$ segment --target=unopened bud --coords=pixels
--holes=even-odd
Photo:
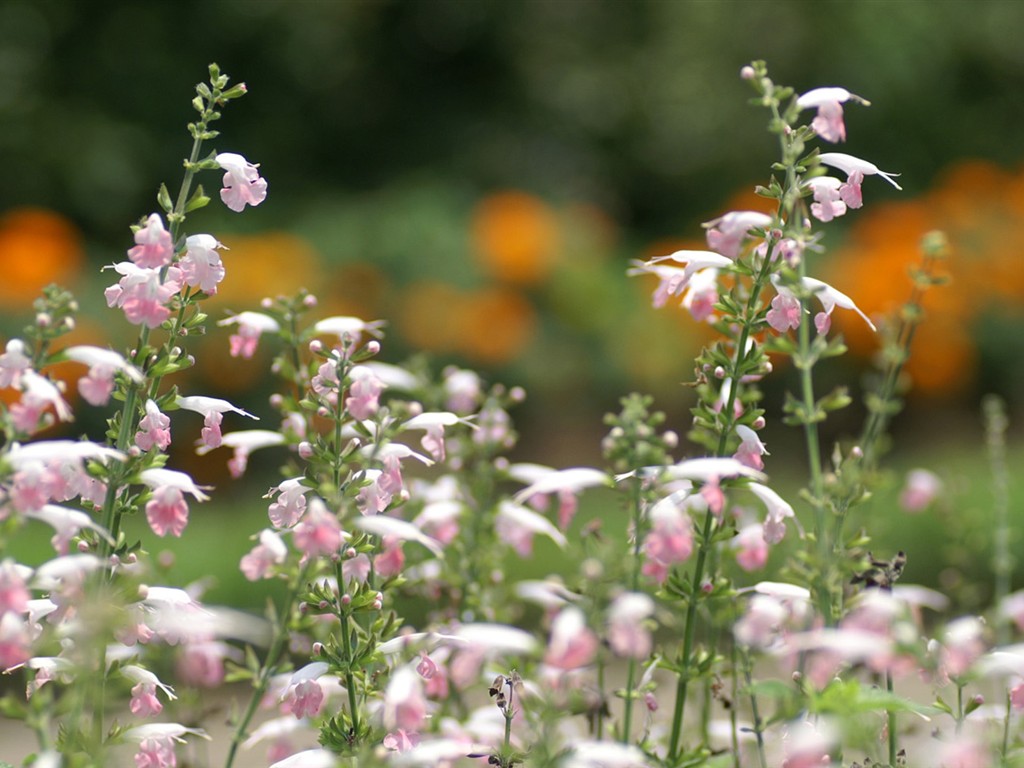
[[[748,65],[745,66],[740,69],[740,75],[741,79],[746,80],[752,80],[756,75],[754,68]]]
[[[268,297],[264,297],[260,302],[260,306],[264,309],[268,309],[272,308],[273,304],[273,300]]]
[[[314,339],[309,342],[308,348],[311,353],[316,354],[321,352],[323,348],[323,343],[318,339]]]
[[[303,299],[302,304],[307,308],[312,308],[317,306],[318,300],[316,296],[312,294],[307,294]]]
[[[307,460],[311,458],[314,452],[312,444],[307,441],[299,442],[298,449],[298,454],[302,459]]]
[[[312,648],[312,654],[315,656],[319,656],[322,654],[324,647],[323,643],[319,641],[313,643]]]
[[[526,391],[523,387],[515,386],[509,390],[509,398],[514,403],[522,403],[526,398]]]
[[[371,340],[366,344],[365,348],[368,353],[372,355],[376,355],[380,353],[381,347],[380,342],[376,340]]]
[[[63,322],[65,328],[70,331],[75,329],[75,322],[74,318],[66,317]]]
[[[713,585],[710,581],[706,581],[702,583],[701,588],[702,592],[706,594],[710,594],[713,590]]]
[[[856,445],[851,448],[850,455],[854,458],[860,459],[864,456],[863,452],[860,446]]]
[[[678,446],[679,442],[678,434],[674,431],[668,430],[662,436],[665,446],[670,449],[673,449]]]
[[[723,366],[716,366],[714,370],[714,376],[719,379],[724,379],[726,372]]]
[[[35,319],[36,325],[41,328],[45,328],[50,326],[52,322],[52,317],[47,313],[38,313]]]
[[[766,422],[763,416],[758,416],[752,423],[751,427],[755,430],[759,430],[765,428]]]
[[[340,603],[344,606],[348,606],[351,602],[351,596],[347,593],[342,595],[340,599]]]
[[[84,553],[89,550],[89,546],[87,542],[80,540],[77,544],[77,548],[80,553]]]
[[[321,600],[318,604],[318,608],[321,610],[325,610],[329,607],[329,603],[325,600]]]

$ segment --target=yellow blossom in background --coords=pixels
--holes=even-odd
[[[40,208],[17,208],[0,215],[0,268],[4,277],[0,282],[0,298],[6,311],[13,309],[20,311],[30,306],[47,284],[54,282],[70,287],[78,281],[84,261],[80,231],[68,219],[52,211]]]
[[[957,395],[973,384],[978,367],[977,326],[983,315],[992,312],[1020,313],[1024,294],[1024,272],[1021,268],[1021,257],[1014,245],[1024,237],[1024,173],[1006,171],[984,161],[966,161],[953,166],[928,193],[915,200],[892,202],[865,208],[855,220],[846,243],[830,260],[826,281],[841,288],[870,316],[890,315],[908,298],[911,288],[907,271],[920,262],[920,238],[927,230],[940,229],[948,235],[952,256],[942,265],[951,277],[952,285],[930,290],[923,299],[927,316],[915,335],[907,370],[917,391],[934,395]],[[855,318],[837,318],[853,353],[866,357],[877,351],[877,339]]]
[[[491,195],[480,202],[473,214],[471,228],[473,253],[488,274],[501,281],[524,285],[537,285],[548,276],[556,260],[560,246],[559,228],[556,216],[541,199],[520,191],[507,191]]]

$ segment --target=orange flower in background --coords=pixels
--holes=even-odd
[[[3,278],[0,282],[0,299],[6,307],[27,308],[38,296],[42,288],[53,281],[66,285],[77,280],[85,260],[80,231],[68,220],[55,212],[40,208],[19,208],[6,212],[0,219],[0,262]]]
[[[395,320],[396,329],[411,347],[439,353],[457,353],[474,362],[491,365],[505,363],[515,359],[532,339],[537,322],[535,309],[526,298],[510,288],[490,287],[465,293],[451,285],[435,281],[426,281],[409,285],[400,301]]]
[[[865,208],[853,224],[847,244],[834,255],[824,279],[851,296],[866,313],[877,317],[892,315],[908,298],[912,288],[907,271],[920,263],[920,239],[927,230],[940,229],[947,234],[953,255],[938,268],[949,272],[953,284],[929,290],[924,298],[925,320],[916,333],[906,369],[919,392],[949,395],[963,391],[973,382],[978,363],[977,344],[973,335],[980,318],[988,312],[1020,312],[1024,295],[1024,270],[1014,245],[1024,239],[1024,172],[1011,173],[984,161],[965,161],[951,168],[931,191],[917,200],[894,202]],[[838,317],[838,322],[853,353],[868,357],[877,350],[878,340],[856,318]]]
[[[550,272],[557,258],[560,242],[558,222],[550,208],[538,198],[523,192],[509,191],[494,194],[484,199],[477,207],[473,214],[471,229],[473,250],[478,260],[489,273],[499,280],[524,285],[534,285],[542,281]]]
[[[227,235],[219,239],[228,248],[220,253],[226,269],[226,278],[218,287],[218,293],[207,302],[204,309],[219,318],[225,310],[238,311],[255,308],[263,297],[294,294],[299,288],[306,288],[314,292],[324,281],[320,255],[308,241],[293,234],[282,232],[269,232],[256,235]]]

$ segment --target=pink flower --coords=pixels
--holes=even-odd
[[[315,497],[309,502],[306,517],[294,528],[293,537],[295,545],[303,554],[303,562],[311,557],[330,556],[339,552],[343,539],[343,532],[335,515],[328,511],[327,507],[319,497]]]
[[[263,498],[272,498],[277,494],[277,499],[269,505],[268,512],[270,521],[277,528],[290,528],[302,517],[306,508],[306,501],[305,494],[312,489],[302,483],[303,478],[294,478],[282,482],[267,493]]]
[[[169,305],[173,297],[180,291],[181,270],[173,266],[166,268],[166,274],[161,278],[162,268],[142,268],[130,262],[121,262],[111,267],[122,276],[121,280],[116,284],[107,288],[104,293],[108,307],[120,307],[130,323],[155,328],[160,326],[170,315]]]
[[[225,278],[225,269],[217,250],[227,248],[208,233],[189,236],[186,240],[186,251],[179,264],[185,284],[197,288],[209,295],[216,294],[218,284]]]
[[[940,478],[931,471],[924,469],[914,469],[907,474],[904,486],[899,497],[899,503],[906,512],[920,512],[927,508],[943,490],[943,484]]]
[[[378,339],[382,336],[381,328],[385,324],[382,320],[365,321],[357,317],[349,316],[333,316],[319,321],[314,325],[314,331],[316,335],[328,334],[336,336],[341,344],[357,345],[364,333]]]
[[[780,334],[784,333],[791,328],[795,329],[799,327],[802,314],[801,302],[788,290],[776,285],[777,294],[771,302],[771,306],[766,315],[766,319],[770,327]]]
[[[269,430],[253,429],[255,430],[240,430],[222,436],[221,445],[232,448],[234,452],[233,457],[228,462],[228,468],[232,477],[237,479],[243,475],[247,467],[248,458],[252,451],[260,449],[284,444],[286,439],[283,434]],[[196,451],[197,455],[204,455],[212,449],[204,444],[197,447]]]
[[[385,579],[400,575],[405,563],[405,558],[402,548],[402,540],[394,536],[385,536],[382,540],[382,550],[373,560],[374,569],[378,575]]]
[[[659,583],[663,583],[671,566],[686,561],[693,552],[693,536],[692,521],[682,508],[686,501],[688,492],[674,494],[656,503],[651,509],[649,515],[652,525],[643,542],[645,561],[642,569],[643,573]]]
[[[427,702],[424,695],[422,679],[412,668],[405,666],[398,668],[392,675],[384,692],[383,718],[385,727],[390,731],[400,729],[410,732],[419,732],[427,720]]]
[[[769,227],[773,221],[771,216],[760,212],[752,211],[733,211],[703,225],[707,230],[707,241],[710,249],[733,260],[739,256],[743,242],[748,236],[751,229]]]
[[[133,665],[127,665],[121,668],[121,673],[126,677],[136,683],[131,692],[132,696],[130,703],[131,712],[137,716],[148,717],[158,714],[162,711],[163,707],[156,694],[158,687],[171,701],[176,699],[173,689],[161,682],[155,674],[141,667]]]
[[[298,719],[317,716],[322,708],[324,700],[324,691],[316,679],[326,673],[329,667],[325,662],[314,662],[307,665],[293,674],[287,687],[281,697],[281,708],[283,712],[292,714]]]
[[[879,175],[898,190],[902,189],[894,179],[894,177],[900,175],[882,171],[875,164],[847,154],[831,152],[818,154],[819,162],[845,172],[848,176],[848,181],[852,182],[854,173],[860,173],[860,180],[866,175]]]
[[[733,457],[743,464],[757,470],[763,469],[763,461],[762,456],[768,454],[765,446],[755,431],[746,425],[737,425],[736,430],[741,439],[741,443]]]
[[[245,311],[217,322],[219,326],[237,324],[239,332],[230,336],[230,356],[235,357],[251,358],[255,352],[261,335],[265,332],[277,333],[280,329],[280,325],[275,319],[266,314],[249,311]]]
[[[25,349],[24,342],[19,339],[12,339],[6,343],[5,353],[0,354],[0,388],[5,388],[13,386],[19,386],[21,373],[31,369],[31,359],[24,354]]]
[[[951,678],[962,677],[985,652],[984,626],[980,619],[973,617],[962,617],[951,622],[947,625],[944,633],[940,656],[943,671]]]
[[[515,479],[530,483],[527,487],[519,491],[513,499],[518,503],[528,500],[535,507],[537,498],[556,493],[559,501],[558,517],[560,530],[566,531],[576,511],[578,503],[578,494],[585,489],[609,485],[610,479],[606,473],[597,469],[586,467],[579,467],[560,470],[549,469],[539,465],[520,464],[509,467],[509,474]]]
[[[812,120],[811,127],[822,139],[834,143],[845,141],[846,137],[842,104],[850,99],[866,106],[870,103],[840,87],[820,87],[807,92],[798,97],[797,104],[800,109],[817,108],[818,112],[816,117]]]
[[[840,191],[842,184],[840,180],[829,176],[820,176],[807,180],[806,185],[812,189],[814,202],[810,205],[812,215],[819,220],[826,223],[846,213],[847,205],[841,198]]]
[[[145,226],[138,229],[134,235],[136,245],[126,253],[133,263],[144,268],[158,269],[170,264],[174,254],[170,233],[165,229],[161,217],[154,212],[148,218]]]
[[[382,741],[382,746],[387,750],[401,753],[406,752],[412,749],[420,743],[420,736],[416,733],[409,733],[402,729],[397,729],[396,731],[386,734]]]
[[[226,171],[223,180],[224,187],[221,191],[221,199],[232,211],[241,212],[246,205],[257,206],[267,197],[267,182],[258,174],[258,164],[249,163],[243,156],[233,153],[220,153],[214,158],[218,165]]]
[[[482,387],[479,375],[472,371],[450,367],[444,371],[444,380],[443,384],[446,396],[446,409],[458,414],[467,414],[473,412],[478,406],[482,398]]]
[[[372,370],[363,366],[354,366],[350,372],[351,382],[349,389],[349,395],[345,400],[345,407],[354,418],[360,420],[370,419],[376,412],[379,406],[378,400],[384,388],[383,382],[375,376]]]
[[[138,384],[143,380],[142,373],[115,351],[92,346],[80,345],[66,348],[63,353],[67,358],[90,366],[87,376],[79,379],[78,388],[84,399],[92,405],[99,406],[107,403],[114,386],[114,375],[116,371],[121,371]]]
[[[86,513],[80,510],[68,508],[53,504],[44,504],[41,508],[26,511],[25,515],[43,522],[54,528],[55,534],[51,539],[51,544],[59,554],[67,554],[70,541],[83,528],[88,528],[97,532],[109,542],[113,543],[109,533]]]
[[[138,752],[133,756],[137,768],[173,768],[177,765],[173,741],[168,737],[145,738],[140,742]]]
[[[180,408],[198,413],[204,416],[204,427],[201,433],[202,444],[208,448],[215,448],[220,446],[222,442],[222,435],[220,427],[224,413],[233,412],[257,420],[256,416],[222,399],[200,396],[190,396],[188,397],[177,397],[176,404]]]
[[[589,665],[595,658],[599,645],[597,637],[586,625],[584,616],[581,610],[573,606],[568,606],[559,613],[552,624],[551,635],[544,661],[549,666],[563,670],[572,670]]]
[[[622,594],[613,601],[608,611],[607,640],[613,652],[618,656],[639,659],[644,659],[649,656],[652,648],[652,639],[650,630],[646,626],[646,619],[654,613],[654,602],[647,594],[631,592]]]
[[[25,581],[31,574],[31,570],[7,558],[0,562],[0,616],[9,613],[21,614],[27,611],[30,595]]]
[[[193,687],[217,688],[223,683],[225,675],[225,658],[231,656],[234,649],[223,642],[211,640],[188,643],[183,648],[177,664],[177,670],[183,682]]]
[[[718,268],[707,268],[698,271],[693,274],[682,297],[682,306],[689,311],[694,320],[698,322],[711,321],[715,319],[714,310],[719,298],[717,287]]]
[[[165,486],[152,491],[152,497],[145,507],[146,516],[151,529],[157,536],[163,537],[169,532],[177,537],[181,536],[188,522],[189,509],[182,493],[179,489],[169,486]]]
[[[751,572],[763,568],[768,561],[769,548],[764,536],[764,530],[762,525],[755,523],[743,527],[733,540],[732,545],[737,551],[736,556],[737,562],[744,571]]]
[[[785,522],[786,518],[796,518],[793,508],[774,491],[770,488],[759,483],[753,482],[746,487],[752,492],[764,503],[768,511],[764,524],[764,540],[770,544],[776,544],[784,538],[786,531]]]
[[[500,502],[498,513],[495,520],[495,529],[502,541],[508,544],[522,557],[529,557],[532,553],[533,535],[542,533],[552,539],[563,550],[567,545],[566,537],[547,519],[526,507],[509,500]]]
[[[240,570],[249,582],[266,578],[272,566],[284,562],[287,556],[287,548],[280,536],[272,530],[266,529],[260,532],[259,544],[243,557],[240,562]]]
[[[8,670],[13,667],[23,664],[31,658],[30,648],[32,640],[29,626],[19,614],[8,611],[0,615],[0,670]]]
[[[445,455],[444,428],[459,423],[467,423],[466,420],[451,412],[424,412],[409,419],[404,425],[404,429],[415,430],[424,430],[425,434],[421,440],[422,447],[437,461],[444,461]]]
[[[149,451],[155,446],[161,450],[165,450],[171,443],[170,424],[170,419],[160,411],[158,405],[151,399],[145,403],[146,416],[139,421],[139,428],[135,436],[135,441],[139,448],[145,451]]]
[[[65,422],[73,420],[73,411],[64,399],[58,386],[45,377],[40,375],[29,369],[21,372],[19,385],[22,389],[21,399],[10,407],[10,414],[16,429],[29,434],[35,432],[40,425],[40,420],[47,409],[52,406],[59,420]]]
[[[663,306],[671,296],[678,295],[684,290],[695,273],[704,269],[728,267],[733,263],[732,259],[715,252],[698,250],[680,250],[666,256],[656,258],[646,262],[638,262],[626,273],[631,275],[642,274],[654,274],[661,280],[652,297],[652,303],[655,308]],[[666,261],[672,261],[685,267],[662,264]]]
[[[744,614],[734,625],[733,632],[737,642],[742,645],[750,648],[763,649],[769,647],[777,637],[789,613],[781,599],[767,595],[753,595]]]

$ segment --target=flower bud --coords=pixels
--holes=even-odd
[[[307,294],[302,301],[303,305],[307,308],[313,308],[317,306],[318,302],[317,297],[312,294]]]
[[[273,306],[273,300],[268,297],[264,297],[260,302],[261,308],[266,309],[271,309]]]
[[[298,454],[302,459],[307,460],[311,458],[314,452],[312,444],[308,441],[301,441],[298,446]]]
[[[314,339],[309,342],[308,348],[311,353],[316,354],[320,353],[323,348],[323,343],[318,339]]]
[[[380,342],[376,340],[372,340],[367,343],[365,348],[368,354],[372,355],[376,355],[380,353],[381,347]]]
[[[766,422],[763,416],[758,416],[752,423],[751,427],[755,430],[759,430],[765,428]]]
[[[740,75],[741,79],[746,80],[752,80],[756,75],[754,68],[748,65],[742,67],[740,71]]]

